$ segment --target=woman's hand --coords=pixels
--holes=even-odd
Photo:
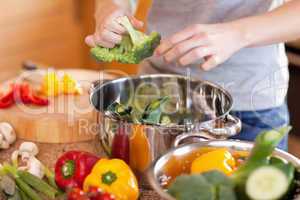
[[[176,61],[183,66],[188,65],[200,60],[200,59],[204,59],[204,62],[201,66],[203,70],[209,70],[224,62],[229,58],[236,52],[247,45],[243,36],[243,31],[236,27],[240,26],[236,26],[230,23],[225,23],[223,24],[210,24],[212,25],[199,24],[193,25],[163,40],[158,48],[156,49],[155,54],[158,56],[163,56],[164,60],[168,63]]]
[[[140,28],[143,26],[143,22],[140,21],[136,19],[123,9],[122,9],[116,5],[111,3],[108,4],[104,4],[106,5],[100,8],[99,8],[95,15],[96,21],[96,29],[94,34],[86,37],[85,41],[89,46],[93,47],[98,45],[104,47],[109,48],[113,48],[115,45],[120,43],[122,39],[122,35],[126,33],[125,29],[122,25],[118,23],[118,19],[119,17],[128,16],[131,21],[131,22],[135,28]]]

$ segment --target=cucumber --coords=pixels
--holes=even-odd
[[[258,168],[251,173],[246,182],[246,193],[250,199],[257,200],[277,200],[283,197],[287,192],[290,184],[288,178],[284,172],[276,167],[272,166],[268,165],[270,166],[263,166]]]

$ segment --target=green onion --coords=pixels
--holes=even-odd
[[[31,186],[36,190],[44,194],[48,197],[54,199],[59,192],[54,188],[44,181],[37,177],[33,175],[28,172],[24,171],[18,171],[17,173],[20,178],[26,183]]]

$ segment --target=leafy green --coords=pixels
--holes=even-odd
[[[139,114],[134,108],[130,106],[126,106],[120,103],[116,102],[113,103],[107,107],[107,111],[109,111],[111,115],[119,119],[124,120],[131,122],[138,123],[153,124],[157,124],[161,121],[162,109],[162,105],[168,101],[170,97],[164,97],[160,98],[150,102],[146,107],[143,113]]]
[[[123,120],[132,118],[130,117],[132,112],[132,107],[127,107],[124,105],[117,102],[116,102],[112,103],[112,104],[108,106],[107,110],[113,115],[119,119],[123,119]]]
[[[157,124],[160,122],[162,111],[162,105],[168,101],[169,99],[169,97],[165,96],[167,97],[158,98],[160,99],[155,100],[146,106],[146,107],[142,116],[142,122],[149,124]]]
[[[120,18],[120,22],[126,29],[130,36],[124,36],[120,44],[115,47],[110,49],[98,46],[91,49],[91,54],[98,60],[104,62],[111,62],[116,61],[121,63],[138,64],[144,59],[153,55],[154,50],[160,42],[161,38],[160,33],[154,32],[149,35],[147,35],[135,29],[134,29],[132,25],[127,17]]]
[[[234,189],[234,185],[230,178],[218,171],[207,172],[202,174],[196,175],[185,175],[177,177],[168,189],[168,193],[170,194],[178,200],[232,200],[236,200]]]

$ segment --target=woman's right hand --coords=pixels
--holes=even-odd
[[[109,4],[99,8],[95,15],[96,21],[96,26],[95,33],[86,37],[85,41],[90,47],[100,46],[108,48],[113,48],[115,45],[120,43],[122,39],[122,35],[126,33],[126,29],[119,23],[118,22],[118,18],[125,16],[128,16],[132,24],[135,28],[141,28],[143,25],[143,23],[127,13],[125,10],[113,4]]]

